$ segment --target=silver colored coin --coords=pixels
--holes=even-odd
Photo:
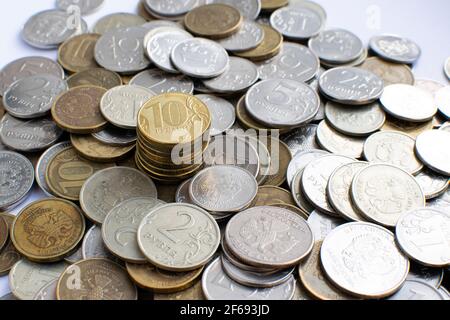
[[[413,301],[428,300],[445,300],[443,295],[435,288],[426,283],[420,281],[414,280],[406,280],[402,287],[393,295],[386,300],[409,300]]]
[[[65,258],[64,257],[64,261],[70,264],[74,264],[82,260],[83,260],[82,246],[78,246],[80,247],[71,255]]]
[[[176,203],[180,203],[193,204],[192,201],[192,200],[189,194],[190,185],[192,181],[192,179],[189,179],[180,184],[176,192],[175,199]]]
[[[135,14],[125,13],[115,13],[103,17],[96,23],[93,29],[93,32],[99,34],[104,34],[112,30],[116,29],[134,27],[143,26],[147,22],[144,18],[140,16]]]
[[[66,10],[70,8],[68,7],[74,6],[78,7],[80,9],[80,13],[83,15],[87,15],[93,13],[99,9],[100,9],[103,4],[104,4],[104,0],[57,0],[56,3],[57,7],[61,10],[67,11]]]
[[[374,163],[383,163],[395,165],[405,170],[414,176],[423,169],[423,165],[417,158],[414,151],[415,141],[413,138],[400,132],[388,131],[381,131],[370,136],[366,141],[364,145],[364,156],[367,161]]]
[[[65,76],[64,71],[60,65],[56,62],[50,59],[43,57],[25,57],[11,62],[2,69],[0,73],[0,95],[3,96],[6,91],[10,86],[10,85],[19,80],[36,75],[43,74],[48,74],[63,79]]]
[[[116,127],[110,125],[101,131],[93,134],[92,135],[95,139],[108,145],[115,146],[127,146],[131,145],[136,142],[137,138],[136,130],[129,130],[123,129]]]
[[[292,182],[299,171],[301,171],[311,162],[323,156],[328,155],[328,152],[321,150],[315,149],[297,153],[295,157],[291,161],[287,169],[287,181],[290,187],[292,186]]]
[[[352,183],[352,200],[358,210],[366,219],[387,227],[395,227],[401,216],[406,212],[418,209],[425,207],[425,198],[422,189],[413,176],[399,167],[386,164],[375,164],[361,170],[355,177]]]
[[[0,151],[0,204],[0,208],[5,209],[17,203],[21,200],[28,194],[32,187],[34,182],[34,169],[32,164],[26,157],[14,152],[4,151]]]
[[[189,193],[193,203],[208,211],[212,212],[231,213],[243,210],[250,206],[257,194],[258,190],[258,184],[254,176],[247,170],[234,166],[212,166],[201,171],[193,178],[190,187]]]
[[[371,103],[377,100],[382,95],[384,87],[382,79],[369,71],[363,69],[352,67],[337,67],[329,70],[322,74],[319,80],[319,87],[321,92],[328,98],[333,101],[344,104],[355,105],[362,105]]]
[[[291,300],[295,292],[296,282],[293,276],[288,281],[281,285],[271,288],[251,288],[247,286],[243,286],[229,278],[223,269],[221,259],[219,256],[205,270],[202,279],[202,289],[207,300],[231,300],[235,301],[262,300]]]
[[[200,1],[198,0],[175,1],[171,0],[145,0],[145,6],[153,12],[157,13],[158,15],[171,17],[172,16],[177,16],[182,15],[187,13],[193,9],[198,5]]]
[[[373,224],[361,222],[355,222],[342,225],[333,230],[324,240],[321,251],[321,260],[324,270],[331,281],[346,292],[359,297],[368,298],[382,298],[390,295],[398,290],[404,282],[407,276],[409,268],[409,261],[396,246],[394,234],[382,227]]]
[[[18,119],[6,114],[2,119],[0,123],[0,138],[3,144],[7,146],[8,148],[24,152],[33,152],[42,150],[47,148],[54,144],[59,139],[63,133],[61,129],[57,127],[55,123],[48,117],[30,120],[27,121]]]
[[[236,114],[235,107],[231,103],[226,100],[222,98],[211,95],[197,95],[196,97],[206,104],[210,112],[211,116],[211,122],[210,135],[215,136],[223,133],[228,130],[232,127],[236,120]]]
[[[355,108],[333,102],[327,102],[325,109],[325,116],[331,126],[338,131],[344,134],[354,136],[366,136],[379,130],[384,125],[386,118],[386,116],[379,103],[375,102],[366,106],[362,106]]]
[[[125,28],[113,29],[103,34],[96,43],[95,50],[95,59],[99,65],[108,70],[126,74],[139,72],[149,67],[150,62],[145,53],[145,49],[143,45],[143,41],[147,31],[144,27],[129,27]]]
[[[255,207],[242,212],[234,216],[228,224],[225,233],[225,240],[231,252],[240,260],[250,265],[265,268],[277,268],[279,269],[288,268],[297,264],[311,252],[314,241],[314,237],[310,228],[306,221],[300,216],[292,211],[280,208],[268,206]],[[266,239],[269,235],[270,240]]]
[[[403,84],[394,84],[386,87],[380,99],[382,106],[387,113],[401,120],[413,122],[425,122],[432,119],[437,112],[437,107],[433,95],[424,90],[414,86]]]
[[[148,214],[143,220],[139,227],[137,236],[139,247],[148,260],[154,265],[164,270],[179,272],[195,270],[202,266],[206,265],[216,252],[220,244],[221,235],[219,227],[214,219],[209,213],[198,207],[192,205],[179,203],[177,204],[170,204],[159,207]]]
[[[306,197],[302,189],[302,181],[303,173],[304,169],[300,169],[294,177],[293,181],[291,183],[291,192],[294,200],[298,207],[303,210],[309,214],[311,214],[315,209],[313,205],[311,203]]]
[[[444,269],[440,268],[433,268],[421,265],[411,261],[410,270],[408,274],[407,280],[415,280],[427,283],[435,288],[439,288],[440,287],[444,277]]]
[[[315,117],[312,121],[317,121],[317,122],[321,121],[325,119],[325,99],[324,99],[320,96],[319,81],[321,74],[326,71],[320,67],[318,74],[316,76],[309,84],[317,93],[319,96],[320,103],[319,108],[319,110]]]
[[[319,145],[318,145],[316,141],[317,131],[318,126],[313,124],[309,124],[298,128],[283,136],[281,140],[286,143],[294,157],[300,152],[312,150],[317,149],[321,149]]]
[[[134,198],[123,202],[111,210],[106,217],[102,227],[102,237],[105,245],[111,253],[125,261],[133,263],[145,263],[147,260],[140,250],[137,241],[137,230],[144,217],[153,210],[165,204],[164,202],[154,198]]]
[[[117,261],[117,258],[110,253],[106,247],[103,241],[102,236],[102,232],[101,227],[95,225],[88,230],[84,238],[82,245],[82,259],[90,259],[101,258],[108,259],[113,261]]]
[[[445,287],[441,286],[438,290],[444,298],[444,300],[450,300],[450,293]]]
[[[261,0],[212,0],[213,3],[220,3],[229,5],[234,7],[239,10],[242,16],[248,19],[252,19],[253,20],[257,19],[261,11]]]
[[[151,70],[146,70],[138,74],[132,78],[129,84],[134,85],[141,86],[149,89],[157,94],[170,93],[176,93],[174,92],[192,94],[194,91],[194,82],[189,78],[183,75],[178,75],[170,74],[158,69],[149,69]]]
[[[412,259],[422,264],[433,267],[442,267],[450,265],[450,236],[448,232],[450,225],[450,213],[439,210],[427,208],[420,208],[422,209],[411,210],[400,217],[396,229],[397,241],[404,252]]]
[[[37,75],[21,79],[12,84],[5,92],[3,98],[3,106],[8,113],[17,118],[28,119],[45,116],[50,110],[56,97],[68,90],[68,86],[65,80],[52,75],[42,74]]]
[[[435,94],[435,100],[438,108],[441,114],[445,116],[447,120],[450,120],[450,86],[445,86],[437,91]]]
[[[326,69],[341,67],[361,67],[362,64],[367,60],[369,52],[367,48],[364,48],[362,53],[357,59],[345,64],[326,62],[328,61],[321,60],[321,64],[322,66],[328,68]]]
[[[445,193],[449,186],[449,178],[441,175],[437,174],[430,170],[423,170],[417,175],[415,177],[422,189],[424,193],[427,200],[433,199],[438,197]]]
[[[226,71],[229,65],[229,56],[225,49],[219,44],[213,41],[201,38],[193,38],[178,43],[173,49],[171,55],[171,60],[177,69],[186,75],[198,78],[211,78],[219,76]]]
[[[319,110],[320,101],[318,96],[314,89],[307,85],[297,81],[286,79],[271,79],[260,82],[255,85],[247,92],[246,99],[246,108],[250,115],[259,122],[274,128],[293,127],[300,126],[307,123],[313,119]]]
[[[339,167],[344,164],[355,162],[352,158],[336,155],[329,155],[316,159],[305,167],[302,178],[302,190],[308,200],[317,208],[323,212],[335,216],[338,215],[328,202],[326,191],[329,179],[333,172]]]
[[[284,42],[281,52],[273,58],[259,64],[259,72],[261,80],[274,79],[286,79],[295,80],[301,82],[307,82],[314,78],[318,74],[320,67],[320,63],[318,57],[307,47],[299,44],[288,42]]]
[[[444,70],[445,74],[450,81],[450,57],[445,61]]]
[[[102,224],[107,214],[115,207],[123,201],[138,197],[148,197],[157,198],[157,190],[153,181],[146,175],[135,169],[124,167],[114,167],[99,171],[88,179],[83,186],[80,193],[80,203],[83,210],[87,217],[96,223]]]
[[[383,35],[379,36],[372,37],[369,43],[370,49],[382,58],[394,62],[408,64],[412,64],[417,61],[421,54],[421,50],[419,46],[414,42],[408,39],[392,35]]]
[[[151,31],[157,28],[164,27],[172,27],[182,29],[184,30],[183,25],[180,23],[172,21],[164,20],[151,20],[142,25],[142,27],[146,28],[149,31]],[[145,48],[146,46],[146,41],[144,40]]]
[[[448,188],[445,193],[437,198],[431,200],[427,202],[427,207],[439,210],[447,211],[450,210],[450,188]]]
[[[340,29],[330,29],[320,33],[318,36],[310,39],[308,44],[311,50],[322,60],[337,64],[345,64],[353,61],[359,58],[364,52],[364,47],[360,38],[348,30]]]
[[[125,85],[121,86],[115,87],[107,91],[103,96],[100,103],[100,109],[103,116],[111,123],[118,127],[126,129],[136,129],[137,125],[137,120],[138,114],[143,105],[151,98],[157,95],[149,89],[134,85]]]
[[[218,39],[217,42],[224,47],[227,51],[234,52],[240,52],[249,50],[253,49],[257,47],[261,44],[264,39],[265,35],[264,31],[261,26],[257,23],[249,20],[244,20],[241,27],[238,32],[234,34],[229,37],[222,39]],[[220,1],[227,1],[225,0],[217,0]],[[249,2],[246,0],[242,1],[245,2]]]
[[[58,281],[58,279],[55,280],[43,286],[39,292],[34,296],[33,300],[46,301],[53,301],[57,300],[56,293]]]
[[[307,221],[313,233],[315,241],[319,241],[323,240],[327,237],[329,233],[339,226],[346,223],[346,221],[340,218],[332,217],[321,212],[315,209],[310,215]]]
[[[419,135],[416,140],[415,150],[418,157],[425,165],[434,171],[446,176],[450,176],[450,133],[443,130],[429,130]]]
[[[317,131],[317,141],[322,148],[334,154],[337,154],[354,158],[360,158],[362,157],[365,138],[345,135],[331,128],[324,119],[319,125]]]

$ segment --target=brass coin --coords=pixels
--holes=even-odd
[[[275,204],[271,204],[268,206],[272,206],[289,210],[297,214],[306,220],[308,220],[309,216],[309,214],[303,210],[295,206],[287,204],[282,203],[279,203]]]
[[[11,228],[11,238],[16,249],[30,260],[37,262],[54,262],[62,260],[73,252],[82,239],[85,231],[85,220],[81,211],[77,206],[70,202],[62,199],[44,199],[32,203],[23,209],[15,219]]]
[[[7,242],[8,238],[9,231],[9,227],[7,223],[4,218],[0,215],[0,251],[3,249]]]
[[[76,151],[83,157],[89,160],[96,162],[114,162],[118,160],[126,158],[130,152],[134,150],[135,146],[134,145],[128,146],[113,146],[105,144],[97,140],[90,135],[77,135],[71,134],[71,142]]]
[[[291,152],[288,146],[283,142],[275,138],[269,137],[266,145],[268,149],[271,156],[271,162],[270,166],[269,175],[263,185],[268,186],[275,186],[279,187],[285,183],[287,178],[287,169],[293,157]],[[274,150],[274,146],[279,150]]]
[[[101,35],[93,33],[91,34],[84,34],[80,35],[70,38],[59,47],[58,54],[58,61],[64,69],[68,71],[73,73],[78,72],[89,69],[98,67],[94,56],[95,52],[95,46],[97,42]]]
[[[122,85],[122,79],[120,75],[112,71],[107,70],[102,68],[94,68],[78,72],[70,76],[67,80],[70,89],[81,86],[94,86],[104,88],[108,90],[114,87]]]
[[[159,172],[162,174],[170,175],[171,174],[175,174],[179,173],[180,174],[191,171],[192,170],[196,168],[204,162],[201,162],[202,159],[200,154],[200,158],[196,159],[198,161],[188,165],[178,166],[169,163],[166,165],[160,165],[156,163],[150,159],[138,149],[139,156],[143,163],[145,163],[148,167],[152,169],[152,171]]]
[[[262,10],[267,11],[272,11],[285,6],[289,4],[289,0],[261,0],[261,6]]]
[[[100,103],[102,96],[106,93],[106,89],[100,87],[90,86],[83,86],[71,89],[57,98],[51,110],[53,118],[57,125],[68,132],[82,134],[87,134],[101,131],[107,124],[107,122],[102,115],[100,109]]]
[[[47,171],[45,177],[50,190],[54,195],[67,200],[78,201],[79,199],[80,191],[85,181],[96,172],[109,167],[115,166],[115,164],[100,164],[81,158],[73,147],[69,147],[62,150],[51,159],[47,167]]]
[[[262,206],[266,206],[276,204],[286,204],[296,206],[296,204],[293,199],[291,193],[286,190],[279,187],[271,186],[262,186],[258,188],[258,193],[251,207]]]
[[[136,162],[140,170],[145,172],[151,176],[153,178],[159,181],[176,181],[185,180],[191,177],[201,169],[203,165],[201,164],[194,168],[189,171],[180,173],[178,174],[167,174],[155,171],[152,167],[148,166],[140,157],[138,153],[136,153]]]
[[[396,119],[391,116],[387,115],[385,124],[383,126],[380,130],[383,131],[394,131],[403,133],[408,135],[415,139],[422,133],[429,130],[432,130],[434,126],[433,120],[423,123],[413,123],[400,120]]]
[[[167,294],[155,294],[154,296],[154,300],[165,301],[163,300],[170,301],[201,301],[205,299],[203,293],[202,285],[202,281],[198,281],[198,282],[188,289],[177,293]]]
[[[22,257],[20,253],[15,249],[14,245],[11,240],[11,238],[9,238],[5,246],[0,252],[0,276],[7,275],[10,270]],[[5,213],[0,213],[0,216],[4,219],[8,226],[9,231],[10,230],[14,221],[15,216]]]
[[[133,264],[127,263],[126,266],[128,272],[133,281],[141,288],[152,291],[156,293],[173,293],[185,290],[192,286],[203,272],[203,268],[188,272],[172,272],[161,270],[149,264]]]
[[[235,53],[235,55],[255,61],[260,61],[269,59],[275,56],[280,52],[282,45],[283,41],[283,37],[281,34],[271,27],[266,25],[261,25],[264,31],[265,36],[263,42],[259,46],[254,49],[242,52]]]
[[[242,24],[243,18],[239,10],[231,6],[223,4],[210,4],[197,7],[188,13],[185,17],[184,23],[187,30],[197,36],[218,39],[228,37],[237,32]]]
[[[406,65],[395,63],[389,62],[385,60],[381,59],[377,57],[370,57],[359,67],[366,70],[367,70],[379,76],[384,82],[384,87],[393,84],[405,84],[414,85],[415,81],[415,77],[410,68]]]

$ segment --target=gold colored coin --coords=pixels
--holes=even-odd
[[[184,21],[186,29],[196,36],[218,39],[228,37],[237,32],[242,24],[243,18],[239,10],[231,6],[223,4],[211,4],[200,6],[194,9],[187,14]]]
[[[167,294],[155,294],[154,296],[154,300],[165,301],[200,301],[205,299],[203,293],[202,285],[202,281],[198,281],[197,283],[188,289],[177,293]]]
[[[377,57],[371,57],[366,60],[360,67],[373,73],[377,75],[383,79],[385,87],[392,84],[403,84],[414,85],[415,79],[413,74],[410,68],[406,65],[395,63],[389,62],[384,60]]]
[[[90,135],[77,135],[71,134],[71,142],[76,151],[83,157],[89,160],[96,162],[115,162],[122,159],[126,158],[134,149],[136,145],[126,146],[113,146],[105,144],[97,140]]]
[[[8,238],[9,231],[9,227],[7,223],[4,218],[0,215],[0,251],[3,249],[7,242]]]
[[[100,112],[100,103],[102,96],[106,93],[106,89],[100,87],[90,86],[83,86],[71,89],[57,98],[51,110],[52,116],[57,125],[63,129],[71,133],[83,134],[87,134],[101,131],[107,124],[107,122]]]
[[[95,59],[95,46],[101,35],[93,33],[89,34],[84,34],[72,37],[67,40],[59,47],[58,54],[58,61],[63,67],[66,70],[73,73],[83,71],[89,69],[99,67]]]
[[[403,133],[408,135],[415,139],[422,133],[429,130],[432,130],[434,126],[434,122],[433,120],[423,123],[413,123],[400,120],[396,119],[391,116],[387,115],[385,124],[383,126],[380,130],[383,131],[394,131]]]
[[[291,152],[288,146],[283,142],[276,138],[268,137],[267,144],[266,146],[271,156],[271,161],[270,166],[269,175],[263,185],[270,186],[275,186],[279,187],[285,183],[287,178],[287,170],[290,163],[293,157]],[[273,150],[274,147],[279,150]]]
[[[53,157],[48,164],[45,178],[50,190],[54,195],[67,200],[78,201],[81,189],[85,181],[96,172],[116,165],[114,163],[108,164],[100,164],[85,159],[79,156],[73,147],[69,147],[62,150]]]
[[[137,151],[139,153],[139,157],[151,168],[155,168],[155,170],[160,170],[162,173],[166,171],[170,173],[171,172],[187,170],[191,169],[195,166],[203,163],[203,159],[201,154],[190,162],[186,164],[176,165],[172,163],[169,157],[164,164],[159,164],[161,163],[156,162],[152,159],[138,146]]]
[[[256,61],[260,61],[269,59],[275,56],[280,52],[282,45],[283,41],[283,37],[281,34],[271,27],[266,25],[261,25],[264,31],[264,39],[262,43],[254,49],[242,52],[236,53],[235,54],[240,57],[246,58],[250,60]]]
[[[308,220],[309,216],[309,214],[303,210],[295,206],[287,204],[281,203],[277,203],[275,204],[269,204],[269,206],[272,206],[289,210],[295,213],[300,216],[306,220]]]
[[[271,186],[262,186],[258,188],[258,193],[251,207],[261,206],[265,206],[277,204],[286,204],[296,206],[296,204],[293,199],[291,193],[286,190],[279,187]]]
[[[22,256],[16,249],[13,243],[10,238],[9,238],[4,248],[0,252],[0,276],[4,276],[4,275],[8,274],[11,269],[17,262],[21,260]],[[8,226],[9,231],[14,223],[15,216],[5,213],[0,213],[0,216],[4,219]]]
[[[127,263],[126,266],[128,272],[133,281],[141,288],[152,291],[156,293],[173,293],[182,291],[192,286],[203,272],[203,268],[188,272],[170,272],[159,269],[149,264],[133,264]]]
[[[94,86],[104,88],[108,90],[114,87],[122,85],[122,79],[120,75],[112,71],[100,68],[94,68],[78,72],[70,76],[67,80],[70,89],[77,87],[84,86]]]
[[[67,256],[71,254],[83,238],[85,230],[85,220],[81,211],[77,206],[70,202],[62,199],[44,199],[32,203],[23,209],[16,218],[13,223],[11,230],[11,238],[14,245],[18,251],[32,261],[39,262],[54,262],[62,260]]]
[[[156,174],[158,174],[162,176],[175,176],[184,175],[192,172],[197,170],[202,164],[203,163],[197,163],[184,167],[168,169],[161,168],[157,166],[155,166],[150,162],[149,162],[147,158],[140,153],[138,153],[140,159],[142,164],[144,164],[147,169]]]
[[[261,0],[261,6],[262,10],[267,11],[273,11],[277,9],[285,6],[289,4],[289,0]]]

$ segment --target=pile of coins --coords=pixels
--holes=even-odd
[[[184,1],[141,0],[136,13],[113,13],[102,18],[90,29],[82,17],[74,28],[70,5],[76,5],[83,16],[99,10],[104,0],[57,1],[58,8],[37,13],[24,25],[23,40],[35,48],[58,49],[58,62],[42,57],[23,57],[4,66],[0,75],[0,118],[0,276],[9,276],[9,291],[2,299],[41,300],[313,300],[389,299],[394,300],[450,300],[448,290],[450,269],[450,86],[415,77],[411,67],[420,57],[421,49],[414,41],[399,36],[381,35],[372,38],[367,47],[355,33],[340,28],[326,29],[327,12],[315,2],[292,0],[218,0]],[[450,57],[443,68],[450,81]]]

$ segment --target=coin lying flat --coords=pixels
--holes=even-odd
[[[0,276],[8,274],[11,268],[22,258],[20,254],[14,246],[10,237],[8,239],[6,243],[0,252]],[[0,215],[7,224],[9,230],[10,230],[14,220],[15,216],[8,214],[4,213],[0,213]],[[9,232],[6,234],[8,237]]]
[[[158,69],[149,69],[151,70],[146,70],[138,74],[132,78],[129,84],[134,85],[141,86],[149,89],[153,92],[157,94],[180,92],[181,93],[192,94],[194,90],[194,85],[193,81],[189,78],[183,75],[170,74]]]
[[[423,282],[414,280],[406,280],[404,284],[399,291],[395,293],[395,294],[388,298],[388,300],[409,300],[413,301],[428,300],[445,300],[442,294],[435,288]]]
[[[105,0],[57,0],[56,4],[59,9],[64,11],[68,9],[69,7],[74,5],[78,7],[80,9],[80,13],[83,15],[91,14],[97,10],[103,5],[104,1]]]
[[[100,35],[95,33],[89,34],[89,33],[73,37],[64,42],[59,48],[58,53],[58,61],[64,68],[66,70],[70,72],[78,72],[89,69],[98,67],[94,56],[95,54],[95,47],[96,43],[100,37]]]
[[[57,300],[56,296],[56,292],[58,280],[57,279],[42,287],[40,291],[34,296],[33,300],[44,301],[53,301]]]
[[[438,90],[435,94],[435,100],[439,110],[442,115],[448,120],[450,120],[450,101],[449,103],[450,95],[450,86],[447,86],[443,88]]]
[[[339,226],[346,223],[346,221],[340,218],[333,217],[326,214],[324,214],[317,210],[314,210],[310,215],[307,221],[313,233],[315,241],[323,240],[327,237],[330,232]]]
[[[267,206],[275,204],[286,204],[295,206],[296,204],[293,199],[291,194],[286,190],[279,187],[273,186],[260,186],[256,197],[253,203],[252,202],[252,207]]]
[[[383,131],[394,131],[409,135],[410,136],[415,139],[417,136],[426,131],[433,129],[434,125],[433,120],[428,121],[423,123],[403,121],[395,118],[391,116],[387,115],[386,120],[383,126],[380,130]]]
[[[114,87],[122,85],[122,78],[115,72],[100,68],[92,68],[87,70],[81,71],[74,74],[67,78],[67,82],[70,88],[74,88],[80,86],[94,86],[104,88],[108,90]]]
[[[137,137],[136,131],[134,130],[121,129],[121,128],[110,125],[103,130],[99,132],[93,133],[92,136],[99,141],[108,145],[120,147],[130,146],[136,143]]]
[[[150,11],[162,16],[166,16],[170,17],[173,16],[177,16],[185,14],[196,7],[199,1],[172,2],[168,2],[163,0],[145,0],[144,4]]]
[[[437,174],[432,171],[427,169],[422,171],[415,177],[422,189],[425,195],[425,198],[428,200],[436,198],[445,193],[449,186],[449,181],[448,177]]]
[[[104,34],[108,32],[115,29],[131,27],[136,27],[141,26],[147,22],[144,18],[140,16],[135,14],[125,13],[112,13],[114,14],[107,15],[97,21],[93,28],[93,32],[99,34]]]
[[[260,45],[263,41],[265,36],[264,34],[264,30],[259,24],[249,20],[244,20],[241,27],[238,32],[234,34],[229,37],[218,40],[218,43],[222,45],[227,51],[232,52],[241,52],[250,50],[254,49]]]
[[[419,58],[421,54],[421,50],[419,46],[411,40],[404,38],[396,36],[384,35],[376,36],[371,39],[369,43],[370,49],[382,58],[391,61],[399,63],[412,64]]]
[[[280,52],[283,41],[283,36],[278,32],[274,29],[267,25],[260,25],[264,32],[264,38],[261,44],[255,48],[247,51],[239,52],[235,52],[235,55],[254,61],[260,61],[264,60],[269,59],[275,56]]]
[[[98,140],[90,135],[75,135],[71,134],[71,142],[76,151],[83,157],[94,162],[108,163],[120,160],[126,158],[129,153],[134,150],[135,146],[134,145],[120,146],[116,146],[103,143]]]
[[[318,126],[314,124],[308,124],[292,131],[282,137],[282,141],[286,143],[291,151],[294,157],[300,152],[307,151],[315,149],[321,149],[319,145],[318,145],[316,141],[317,131]]]
[[[423,133],[417,137],[415,149],[417,155],[421,161],[423,161],[426,166],[435,171],[446,176],[450,176],[450,151],[449,147],[450,139],[450,133],[442,130],[431,130]]]
[[[414,85],[416,81],[415,80],[414,75],[411,70],[407,65],[385,61],[377,57],[371,57],[365,60],[365,61],[360,67],[369,71],[379,76],[384,81],[384,85],[387,86],[393,84],[401,84]]]
[[[239,10],[242,16],[248,19],[256,20],[255,19],[259,16],[261,9],[261,0],[213,0],[214,3],[221,3],[229,5],[234,7]]]
[[[163,294],[155,293],[152,298],[156,301],[178,301],[182,300],[187,301],[201,301],[205,299],[203,293],[201,279],[194,284],[194,285],[189,288],[179,292],[167,294]]]
[[[398,249],[395,242],[394,234],[384,228],[369,223],[356,222],[343,225],[333,230],[324,241],[321,250],[321,262],[327,276],[335,285],[353,295],[364,298],[382,298],[390,295],[398,290],[405,280],[409,269],[409,261]]]
[[[215,136],[221,134],[231,128],[235,122],[236,118],[236,114],[234,106],[225,99],[212,95],[201,94],[203,95],[196,95],[196,97],[203,101],[207,106],[210,112],[212,120],[211,123],[210,135]]]

